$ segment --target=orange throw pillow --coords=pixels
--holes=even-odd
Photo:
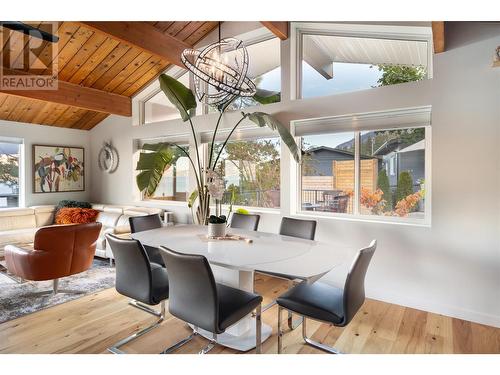
[[[81,224],[95,222],[99,213],[99,211],[93,209],[83,208],[61,208],[57,213],[55,222],[58,224]]]

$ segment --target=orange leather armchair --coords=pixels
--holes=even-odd
[[[57,293],[58,279],[85,271],[91,267],[96,248],[96,242],[101,229],[101,223],[90,223],[89,224],[59,225],[40,228],[35,234],[34,249],[28,249],[10,245],[6,246],[5,251],[6,267],[11,273],[24,279],[36,281],[54,280],[54,293]]]

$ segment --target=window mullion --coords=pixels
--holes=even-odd
[[[354,146],[355,144],[354,151],[355,155],[354,160],[354,178],[355,184],[354,189],[354,193],[353,212],[355,216],[360,214],[359,210],[360,192],[361,188],[360,175],[360,132],[356,130],[354,138]]]

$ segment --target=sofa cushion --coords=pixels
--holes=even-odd
[[[36,225],[38,227],[40,227],[54,224],[54,220],[55,206],[51,205],[41,205],[39,206],[34,206],[30,207],[30,208],[34,209]]]
[[[129,208],[124,210],[124,215],[135,216],[146,215],[157,214],[161,216],[162,215],[164,210],[159,208],[149,207],[132,207],[134,208]]]
[[[99,213],[96,221],[101,223],[106,227],[115,227],[121,215],[121,213],[116,213],[103,211]]]
[[[102,211],[107,212],[118,213],[123,214],[124,210],[126,210],[133,207],[134,206],[123,205],[125,206],[119,205],[104,205],[102,209]]]
[[[36,226],[36,222],[33,208],[9,208],[7,209],[0,209],[0,232],[14,230],[18,229],[35,228]]]
[[[19,229],[3,231],[0,231],[0,250],[3,251],[3,247],[7,245],[12,244],[28,243],[33,242],[35,234],[38,228],[26,228],[24,229]]]

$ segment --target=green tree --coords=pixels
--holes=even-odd
[[[273,139],[258,139],[260,140],[242,141],[236,141],[228,142],[216,169],[221,175],[225,175],[225,170],[228,166],[227,163],[231,164],[238,170],[239,176],[239,186],[235,186],[231,184],[229,190],[237,192],[234,204],[241,204],[259,206],[272,207],[273,203],[273,197],[271,191],[275,191],[280,189],[280,144],[279,140]],[[260,201],[257,203],[257,192],[259,192]],[[219,150],[220,145],[216,144],[215,150]]]
[[[409,82],[418,81],[424,78],[426,74],[426,69],[422,66],[409,66],[401,65],[381,64],[377,66],[378,70],[382,72],[382,77],[376,82],[381,86],[386,86],[396,84]]]
[[[379,171],[377,183],[379,189],[383,192],[383,197],[382,197],[386,202],[384,209],[384,211],[391,211],[393,206],[392,195],[392,194],[388,177],[385,169],[383,169]]]
[[[396,198],[395,203],[396,203],[405,198],[409,195],[413,194],[413,180],[411,175],[409,171],[404,171],[402,172],[401,172],[398,178],[397,189],[396,187],[395,198]]]

